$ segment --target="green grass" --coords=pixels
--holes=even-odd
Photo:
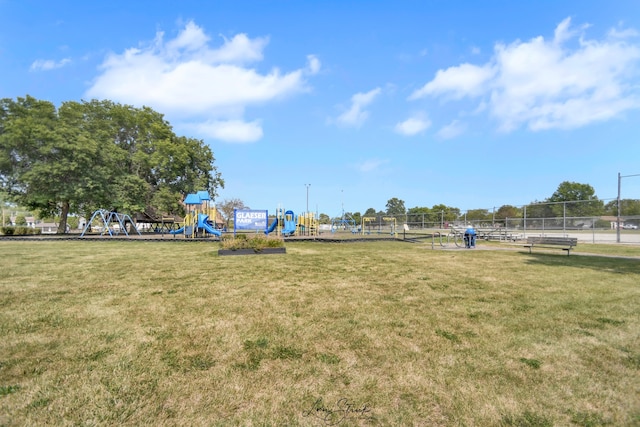
[[[288,242],[286,255],[218,257],[216,243],[115,242],[109,241],[0,241],[0,425],[218,425],[303,426],[342,425],[623,426],[640,424],[640,318],[640,260],[591,255],[494,250],[430,250],[430,245],[395,242],[324,243]],[[602,253],[612,255],[608,246]]]

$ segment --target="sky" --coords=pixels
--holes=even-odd
[[[164,1],[68,1],[0,0],[0,98],[14,98],[28,95],[60,105],[66,101],[105,99],[137,107],[148,106],[163,114],[177,135],[200,139],[210,146],[225,184],[215,202],[238,199],[251,209],[310,211],[338,217],[344,212],[384,211],[390,198],[402,199],[407,209],[441,204],[462,209],[496,209],[503,205],[521,206],[550,197],[564,180],[591,185],[600,200],[616,199],[620,182],[621,198],[640,199],[640,2],[636,0],[597,1],[583,0],[548,1],[340,0],[306,1]]]

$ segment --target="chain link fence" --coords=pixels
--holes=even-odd
[[[612,210],[617,213],[617,206],[612,206],[616,201],[605,204],[601,199],[572,202],[538,203],[511,209],[513,216],[502,216],[494,209],[480,209],[461,212],[456,210],[424,213],[409,213],[401,215],[368,215],[358,225],[358,230],[366,234],[378,233],[383,234],[395,232],[409,234],[431,232],[443,232],[474,226],[481,237],[492,239],[522,240],[529,236],[551,235],[569,237],[577,237],[581,242],[606,243],[623,243],[640,244],[640,200],[624,200],[621,204],[620,215],[612,215]]]

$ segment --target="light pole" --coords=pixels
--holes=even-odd
[[[309,188],[311,184],[304,184],[306,188],[306,211],[308,214],[309,210]]]
[[[621,178],[640,176],[640,174],[636,174],[623,176],[622,177],[620,173],[618,173],[618,184],[617,207],[617,213],[616,238],[616,242],[620,244],[620,227],[621,207]]]

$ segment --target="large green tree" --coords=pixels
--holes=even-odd
[[[560,184],[555,192],[545,201],[551,204],[550,208],[557,217],[563,216],[574,217],[600,215],[604,212],[604,203],[596,196],[594,188],[590,185],[576,182],[565,181]]]
[[[404,201],[394,197],[388,200],[386,206],[386,215],[404,215],[406,212]]]
[[[68,213],[75,212],[87,215],[96,208],[116,209],[133,214],[148,209],[169,213],[181,213],[182,207],[179,202],[185,194],[206,189],[213,198],[217,195],[217,189],[225,185],[215,165],[212,150],[201,140],[177,136],[162,115],[147,107],[136,108],[107,101],[65,102],[57,110],[52,103],[28,96],[24,98],[0,100],[0,187],[18,203],[38,211],[44,216],[60,216],[59,230],[65,231]]]

